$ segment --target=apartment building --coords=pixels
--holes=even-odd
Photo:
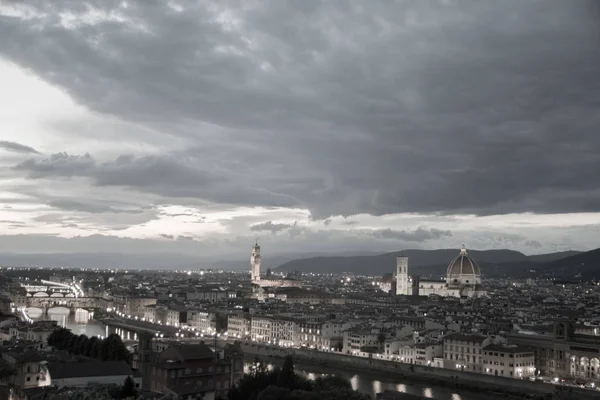
[[[524,347],[513,345],[489,345],[483,348],[482,366],[484,374],[506,377],[517,378],[527,378],[535,376],[535,358],[533,350]]]

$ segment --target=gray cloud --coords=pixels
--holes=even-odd
[[[250,228],[251,231],[269,231],[273,234],[283,230],[289,229],[295,226],[297,224],[293,224],[273,223],[272,221],[268,221],[263,223],[251,225]]]
[[[177,238],[177,240],[192,241],[196,240],[195,239],[194,237],[190,236],[183,235],[179,235]]]
[[[526,246],[535,249],[539,249],[543,248],[543,246],[539,241],[535,240],[528,240],[523,244]]]
[[[250,181],[245,185],[232,181],[230,173],[224,171],[217,173],[205,170],[195,162],[195,158],[191,156],[183,159],[172,156],[150,156],[134,157],[130,155],[124,155],[111,162],[98,163],[90,154],[81,155],[70,155],[66,153],[58,153],[44,159],[28,159],[14,166],[13,170],[25,174],[32,179],[59,177],[64,178],[84,177],[90,179],[94,186],[118,186],[174,198],[199,198],[213,202],[246,205],[297,206],[298,201],[285,194],[276,193],[265,189],[255,187]]]
[[[121,209],[113,207],[109,205],[101,204],[88,201],[87,202],[83,202],[67,199],[55,199],[47,202],[48,205],[55,208],[72,211],[76,211],[90,213],[120,213],[139,214],[144,211],[140,209]]]
[[[148,125],[190,141],[190,148],[176,154],[128,156],[102,163],[89,156],[58,154],[44,160],[26,160],[14,169],[34,179],[84,177],[97,187],[121,186],[162,196],[199,199],[225,204],[307,207],[315,218],[362,213],[377,215],[400,212],[476,213],[600,211],[600,184],[594,174],[600,168],[598,126],[600,122],[600,79],[596,67],[600,63],[597,1],[412,1],[372,4],[350,1],[341,6],[329,1],[300,2],[278,0],[257,2],[247,9],[232,1],[186,4],[184,12],[176,12],[165,2],[128,2],[129,8],[120,7],[120,1],[92,1],[85,4],[123,18],[66,28],[60,24],[60,13],[82,14],[87,8],[78,1],[31,2],[28,6],[38,11],[27,24],[15,17],[1,17],[0,36],[12,39],[0,42],[0,54],[68,92],[76,100],[92,110]],[[224,15],[232,15],[233,21],[223,23]]]
[[[173,240],[176,238],[172,235],[166,234],[159,234],[159,236],[164,238],[166,239]]]
[[[441,230],[432,228],[430,229],[420,227],[413,231],[405,230],[400,231],[389,229],[376,230],[371,233],[375,238],[399,240],[409,242],[423,242],[428,240],[439,239],[443,237],[452,237],[452,232],[448,230]]]
[[[36,154],[40,154],[38,151],[31,147],[19,143],[8,141],[0,141],[0,149],[2,149],[13,152],[27,154],[33,153]]]

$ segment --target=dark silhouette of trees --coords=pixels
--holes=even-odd
[[[0,381],[4,381],[13,376],[16,374],[16,370],[7,362],[3,360],[0,360]]]
[[[386,337],[385,333],[381,332],[380,332],[377,337],[377,339],[379,343],[380,349],[384,349],[383,348],[384,342],[385,344]]]
[[[295,376],[293,360],[291,356],[289,355],[285,357],[283,366],[279,372],[277,382],[277,386],[287,388],[292,388],[294,385],[294,380]]]
[[[370,400],[369,396],[353,390],[348,380],[337,377],[330,377],[318,378],[314,383],[294,373],[293,357],[287,356],[281,369],[273,368],[270,372],[259,359],[255,358],[250,370],[235,387],[231,389],[228,396],[228,400]]]
[[[115,334],[111,334],[104,340],[102,344],[101,357],[104,360],[124,360],[130,363],[130,354],[126,347],[122,341],[119,335]]]
[[[63,328],[59,328],[50,334],[48,338],[48,344],[53,347],[59,350],[64,350],[76,355],[83,355],[92,358],[104,360],[123,360],[131,364],[131,355],[119,336],[115,334],[111,334],[107,338],[103,340],[96,337],[89,338],[85,335],[75,335],[70,330]]]
[[[125,380],[120,392],[120,397],[125,399],[130,398],[136,398],[137,394],[137,390],[136,389],[134,380],[130,377],[127,377]]]
[[[83,355],[86,344],[89,340],[89,339],[86,334],[81,334],[83,335],[78,336],[75,342],[74,350],[74,354],[79,355]]]
[[[87,357],[92,357],[92,350],[95,344],[96,343],[97,343],[99,339],[95,336],[89,338],[85,344],[82,354]]]
[[[102,354],[103,342],[103,340],[99,339],[93,344],[93,345],[91,349],[89,357],[94,358],[100,359]]]

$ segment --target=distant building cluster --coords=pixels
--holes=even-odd
[[[481,283],[481,274],[478,264],[467,253],[466,248],[463,247],[457,257],[452,260],[448,266],[445,280],[434,280],[420,279],[418,275],[409,276],[408,257],[403,256],[397,257],[397,262],[396,269],[394,273],[394,292],[398,295],[408,295],[427,296],[432,295],[456,297],[465,297],[469,298],[478,297],[484,297],[486,293]]]

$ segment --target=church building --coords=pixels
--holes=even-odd
[[[481,275],[479,267],[475,261],[467,254],[467,250],[463,246],[458,256],[452,260],[448,266],[445,280],[429,280],[421,279],[416,276],[410,276],[408,272],[408,257],[401,256],[397,257],[397,263],[394,275],[395,289],[396,295],[418,295],[422,296],[437,295],[445,297],[484,297],[486,293],[481,284]]]

